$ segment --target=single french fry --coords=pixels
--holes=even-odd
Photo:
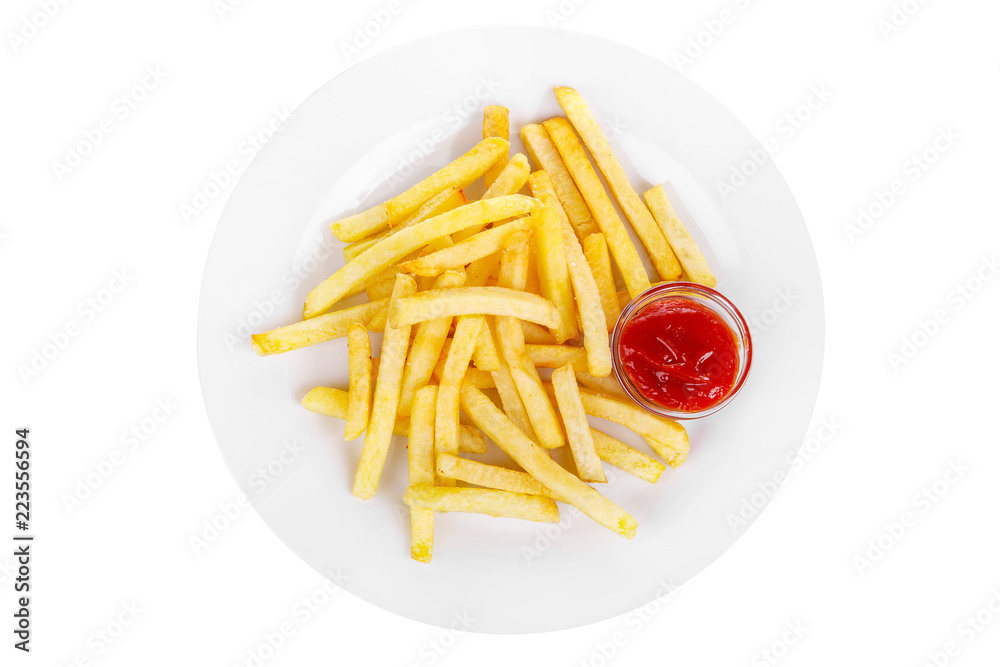
[[[399,300],[399,307],[390,314],[389,323],[393,326],[410,325],[437,317],[476,314],[513,316],[547,326],[557,326],[559,319],[559,314],[552,302],[537,295],[501,287],[461,287],[444,290],[437,289],[419,293]]]
[[[587,355],[589,371],[596,376],[606,376],[612,372],[612,358],[607,332],[608,326],[601,303],[595,279],[586,261],[581,244],[566,220],[562,219],[562,233],[568,268],[584,338],[583,342]],[[551,179],[545,171],[533,173],[529,179],[529,187],[544,205],[556,206]]]
[[[313,345],[347,335],[351,324],[356,322],[369,323],[380,311],[387,310],[388,299],[383,299],[378,301],[359,305],[328,313],[324,315],[258,334],[252,334],[252,345],[255,353],[261,356],[281,353]]]
[[[636,249],[587,157],[568,120],[558,116],[543,123],[564,161],[567,168],[580,190],[606,240],[625,281],[626,287],[633,298],[650,288],[649,277]]]
[[[365,437],[353,490],[354,495],[362,499],[371,498],[376,491],[393,432],[400,394],[402,374],[409,345],[410,325],[395,326],[387,325],[383,341],[379,369],[374,391],[372,415]],[[397,274],[396,285],[390,303],[390,315],[404,296],[415,293],[416,285],[412,277],[405,274]]]
[[[677,280],[681,275],[681,265],[656,222],[631,184],[608,139],[578,92],[570,87],[556,87],[554,91],[559,104],[589,150],[620,206],[645,247],[658,273],[662,280]]]
[[[436,487],[427,485],[409,486],[404,495],[404,502],[409,506],[444,512],[465,512],[483,514],[495,517],[503,517],[551,523],[559,523],[559,509],[551,498],[490,489],[443,487]]]
[[[386,234],[379,234],[371,237],[367,237],[358,241],[345,245],[343,249],[343,256],[346,263],[350,262],[381,239]]]
[[[513,221],[478,233],[449,247],[400,264],[401,269],[411,274],[423,276],[436,276],[446,270],[463,267],[472,262],[500,251],[514,232],[527,229],[531,226],[531,221],[527,219]]]
[[[383,333],[387,322],[388,314],[388,299],[384,306],[373,315],[366,326],[370,332],[377,333]]]
[[[536,324],[525,321],[521,321],[524,343],[535,345],[556,345],[556,340],[549,330]]]
[[[391,296],[395,283],[395,276],[385,279],[366,287],[365,291],[370,301],[374,301],[387,299]]]
[[[590,211],[566,167],[560,155],[544,127],[539,124],[529,124],[522,127],[520,134],[529,156],[537,168],[549,174],[556,195],[576,236],[581,240],[598,229]]]
[[[434,455],[434,429],[437,388],[431,384],[420,389],[415,396],[408,447],[408,486],[433,485],[435,464]],[[411,507],[411,557],[415,560],[428,563],[431,559],[433,548],[434,519],[432,510],[423,508]]]
[[[567,364],[553,371],[552,380],[556,401],[559,408],[570,449],[580,479],[589,482],[607,482],[607,478],[602,467],[594,443],[587,417],[581,401],[579,391],[572,366]]]
[[[428,383],[436,363],[441,356],[442,349],[452,323],[452,317],[447,316],[422,322],[417,325],[412,345],[407,357],[402,380],[402,386],[398,414],[409,415],[417,389]],[[435,280],[434,288],[439,289],[458,287],[464,283],[465,275],[463,271],[445,271]]]
[[[548,449],[558,448],[564,444],[563,436],[555,410],[548,396],[534,366],[522,354],[518,364],[508,364],[511,375],[522,401],[539,444]]]
[[[473,359],[476,369],[489,372],[500,370],[501,363],[494,339],[488,327],[485,325],[483,331],[478,341],[473,355]]]
[[[366,211],[333,223],[330,228],[339,240],[349,242],[364,238],[388,226],[396,226],[433,196],[451,187],[465,187],[478,178],[508,150],[509,142],[500,138],[492,137],[483,140],[462,156],[401,194]]]
[[[584,348],[567,345],[548,345],[526,344],[524,350],[527,357],[537,368],[547,368],[556,369],[568,364],[577,372],[586,372],[588,367],[586,353]]]
[[[591,428],[591,433],[597,455],[604,461],[622,470],[651,483],[656,483],[661,473],[666,469],[665,465],[641,452],[598,430]]]
[[[501,196],[517,194],[523,187],[528,177],[530,171],[527,159],[523,154],[515,154],[499,174],[496,180],[489,187],[483,195],[481,199],[489,199]],[[487,222],[482,222],[455,233],[453,238],[454,242],[461,242],[478,233],[486,226]]]
[[[624,510],[557,464],[544,449],[526,437],[481,391],[470,385],[465,385],[462,390],[462,409],[479,428],[526,471],[550,490],[602,525],[627,538],[633,538],[637,525],[636,520]]]
[[[581,401],[587,414],[620,424],[642,435],[650,445],[671,467],[676,468],[682,464],[686,458],[689,450],[689,441],[685,428],[673,420],[654,416],[633,404],[627,403],[586,390],[580,390]]]
[[[597,377],[585,372],[577,370],[576,375],[578,383],[588,389],[596,393],[600,393],[619,400],[630,401],[631,399],[622,387],[617,377],[613,374],[606,377]]]
[[[509,110],[503,106],[493,105],[486,105],[484,109],[483,127],[482,132],[483,138],[496,137],[509,141]],[[505,155],[485,172],[484,177],[486,188],[490,187],[504,167],[506,157]]]
[[[710,269],[701,251],[679,218],[661,183],[643,194],[652,215],[679,259],[681,265],[691,281],[710,287],[716,287],[716,278]]]
[[[315,317],[328,309],[359,283],[383,270],[434,239],[481,222],[492,222],[528,213],[541,205],[537,200],[519,195],[510,195],[471,203],[423,221],[382,239],[313,289],[307,296],[304,311],[304,318]]]
[[[609,332],[614,329],[621,311],[613,276],[607,245],[603,234],[597,232],[587,237],[583,243],[585,257],[597,285]]]
[[[543,496],[557,500],[561,500],[546,487],[528,473],[446,454],[438,456],[435,462],[437,473],[444,477],[483,487],[536,496]]]
[[[458,437],[460,393],[463,381],[475,348],[485,325],[482,315],[466,315],[459,318],[456,327],[438,390],[435,423],[435,453],[457,454],[459,450]],[[454,480],[438,479],[440,485],[454,485]]]
[[[504,355],[499,355],[500,367],[490,375],[497,390],[504,410],[516,427],[530,439],[534,440],[536,437],[525,407],[512,377]],[[490,317],[486,318],[488,331],[496,344],[501,340],[498,336],[496,320]],[[471,379],[468,375],[465,382],[469,383]]]
[[[367,428],[369,416],[371,411],[373,391],[372,375],[371,346],[368,331],[361,323],[353,323],[348,332],[349,403],[345,423],[345,440],[353,440],[360,436]]]
[[[317,387],[309,391],[302,400],[302,406],[314,412],[341,419],[346,419],[349,397],[348,392],[338,389],[326,387]],[[459,447],[461,453],[468,453],[481,454],[486,453],[487,448],[484,436],[477,428],[461,423],[459,434]],[[393,426],[393,434],[408,438],[410,431],[410,419],[406,417],[397,417]],[[374,358],[373,367],[378,359]]]
[[[486,286],[489,279],[497,271],[500,261],[500,253],[498,252],[471,262],[467,268],[467,286]]]
[[[535,223],[535,233],[533,238],[537,240],[537,273],[542,296],[553,302],[560,314],[560,325],[550,330],[558,344],[570,339],[574,339],[578,336],[576,314],[562,235],[561,223],[554,206],[546,205],[532,213],[531,218]]]

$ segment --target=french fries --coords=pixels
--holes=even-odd
[[[609,397],[628,402],[631,399],[622,387],[617,377],[613,374],[606,377],[597,377],[585,372],[577,370],[576,375],[578,383],[596,393],[604,394]]]
[[[463,241],[449,247],[400,264],[401,269],[414,275],[423,276],[435,276],[449,269],[460,268],[476,260],[500,251],[513,233],[531,228],[529,220],[525,219],[511,222],[476,234]]]
[[[483,138],[496,137],[509,141],[509,110],[503,106],[493,105],[486,105],[484,109],[484,113],[482,133]],[[487,170],[484,175],[485,184],[488,189],[504,168],[503,157]]]
[[[643,194],[653,216],[668,241],[676,253],[684,270],[691,281],[713,288],[716,286],[716,278],[709,268],[704,256],[679,218],[661,183]]]
[[[459,449],[458,441],[459,413],[459,393],[474,350],[482,333],[485,324],[482,315],[467,315],[459,318],[440,383],[437,395],[437,404],[435,418],[435,453],[457,454]],[[439,484],[449,485],[445,479],[438,479]]]
[[[570,364],[575,371],[585,373],[588,369],[586,353],[583,348],[566,345],[543,345],[525,344],[524,351],[527,357],[536,367],[545,368],[558,368]]]
[[[554,91],[559,104],[589,150],[620,206],[647,250],[651,260],[662,280],[675,280],[681,277],[681,266],[657,224],[631,184],[609,142],[593,115],[576,90],[568,87],[556,87]]]
[[[543,125],[560,153],[567,168],[577,185],[607,242],[622,275],[630,295],[634,298],[650,287],[649,277],[625,228],[574,133],[571,124],[564,118],[558,117],[545,121]]]
[[[354,440],[366,430],[371,410],[373,386],[372,377],[371,345],[368,332],[363,325],[356,323],[351,325],[348,335],[349,399],[345,425],[345,440]]]
[[[575,339],[578,335],[575,309],[560,225],[560,220],[553,204],[544,205],[530,216],[535,223],[535,238],[537,242],[537,266],[541,295],[550,300],[560,312],[559,326],[549,329],[559,344],[569,339]]]
[[[253,349],[260,356],[282,353],[346,336],[351,325],[356,322],[369,323],[373,317],[388,306],[388,298],[377,301],[363,304],[328,313],[318,317],[251,336]]]
[[[666,466],[645,454],[598,430],[591,428],[591,433],[597,455],[604,461],[620,469],[644,480],[655,484]]]
[[[489,488],[530,495],[549,497],[555,500],[561,500],[530,474],[451,455],[446,454],[436,457],[436,472],[443,477]]]
[[[516,317],[551,327],[558,326],[559,314],[552,302],[539,296],[503,287],[461,287],[443,290],[439,289],[431,290],[400,299],[398,306],[389,316],[389,325],[394,326],[410,325],[438,317],[475,314],[492,315],[504,315]]]
[[[551,498],[491,489],[434,487],[426,485],[409,486],[404,496],[403,501],[412,508],[422,508],[444,512],[466,512],[482,514],[494,517],[506,517],[538,522],[559,523],[559,509]]]
[[[521,127],[521,137],[529,156],[538,169],[542,170],[550,176],[554,190],[574,232],[581,241],[588,235],[598,230],[590,211],[566,167],[560,155],[544,127],[538,124],[531,124]]]
[[[603,234],[598,233],[588,236],[583,243],[584,255],[596,282],[602,307],[607,321],[607,327],[609,332],[613,331],[619,317],[621,310],[615,286],[607,245]]]
[[[633,403],[627,403],[600,395],[587,390],[580,390],[581,401],[587,414],[620,424],[642,435],[656,452],[662,458],[672,467],[676,468],[686,459],[689,449],[689,443],[686,431],[679,423],[665,418],[655,416],[638,407]]]
[[[607,480],[595,447],[591,431],[582,402],[572,366],[566,365],[552,371],[552,382],[556,399],[566,431],[571,453],[580,479],[589,482],[606,482]]]
[[[409,437],[408,454],[408,486],[431,485],[434,481],[434,430],[437,389],[433,384],[420,389],[415,397]],[[433,548],[434,523],[433,510],[411,506],[411,556],[415,561],[430,562]]]

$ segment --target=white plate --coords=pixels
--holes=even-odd
[[[584,35],[542,28],[478,28],[429,37],[389,50],[350,69],[312,95],[253,162],[234,191],[217,230],[206,269],[199,313],[198,356],[205,403],[220,449],[238,483],[269,526],[296,553],[320,572],[339,572],[345,589],[380,607],[423,622],[449,627],[461,613],[472,617],[472,631],[503,633],[550,631],[582,625],[627,612],[689,579],[723,553],[745,529],[734,517],[754,518],[769,496],[757,486],[788,468],[809,424],[820,377],[824,329],[821,287],[814,252],[799,210],[782,177],[769,161],[724,203],[715,188],[758,142],[720,103],[670,67],[625,46]],[[573,85],[616,136],[615,146],[639,191],[663,181],[720,279],[718,287],[750,318],[758,318],[752,371],[740,397],[718,415],[688,425],[692,444],[688,462],[651,485],[616,470],[605,493],[638,518],[638,536],[627,541],[563,505],[562,524],[539,524],[461,514],[437,515],[433,563],[420,565],[408,557],[408,513],[401,500],[406,481],[404,440],[393,447],[376,498],[362,502],[350,494],[361,442],[343,443],[341,421],[305,411],[298,401],[314,385],[347,387],[345,340],[261,359],[250,350],[248,334],[297,321],[306,292],[343,263],[340,244],[328,232],[327,222],[391,196],[458,156],[480,138],[482,105],[496,102],[510,108],[512,129],[559,114],[551,86]],[[640,438],[616,427],[611,433],[648,452]],[[388,186],[380,185],[403,167],[403,174]],[[282,454],[291,440],[304,450]]]

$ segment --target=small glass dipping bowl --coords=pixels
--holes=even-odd
[[[673,282],[652,287],[635,298],[621,312],[612,335],[611,343],[614,371],[625,392],[639,405],[651,413],[676,420],[696,419],[716,413],[732,401],[742,387],[749,373],[752,357],[752,343],[748,324],[738,309],[725,297],[717,291],[699,284],[684,282]],[[729,328],[735,340],[738,356],[736,377],[732,387],[718,402],[698,411],[679,411],[662,406],[646,398],[630,379],[624,367],[620,351],[620,339],[625,326],[651,304],[669,298],[683,298],[697,303],[716,313]]]

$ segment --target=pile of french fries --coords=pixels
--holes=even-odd
[[[468,512],[546,522],[559,522],[558,502],[571,504],[600,524],[625,537],[634,537],[637,520],[588,484],[607,482],[603,462],[655,484],[666,465],[589,425],[587,415],[620,424],[640,434],[660,459],[674,468],[684,462],[690,445],[682,425],[648,413],[631,402],[613,374],[609,336],[624,305],[653,285],[624,224],[586,153],[585,146],[645,249],[661,281],[687,280],[714,287],[716,280],[660,184],[638,197],[592,112],[573,88],[557,87],[554,92],[566,115],[520,128],[527,155],[510,155],[508,110],[497,105],[484,108],[483,140],[461,157],[389,201],[331,224],[334,235],[344,243],[345,265],[307,294],[303,321],[253,336],[254,350],[261,355],[281,353],[345,336],[348,344],[349,390],[317,386],[301,401],[306,408],[345,420],[344,439],[364,438],[352,493],[363,500],[375,495],[393,435],[407,436],[409,485],[403,499],[411,509],[411,557],[429,562],[433,548],[434,512]],[[509,456],[517,466],[490,465],[460,455],[487,452],[487,437]],[[480,200],[468,201],[465,189],[482,177],[486,189]],[[341,301],[364,291],[370,302],[332,311]],[[370,332],[384,333],[380,356],[373,359]],[[559,465],[550,452],[568,444],[567,466]],[[614,265],[626,289],[616,290]],[[544,381],[538,369],[551,369],[551,381]]]

